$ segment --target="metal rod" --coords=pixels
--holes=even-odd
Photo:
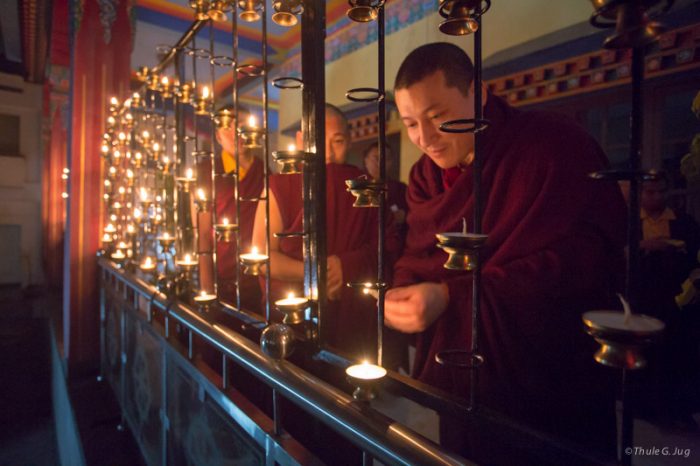
[[[236,308],[241,310],[241,289],[240,285],[241,275],[241,265],[238,258],[241,252],[241,218],[239,187],[240,181],[240,161],[239,140],[240,136],[238,132],[239,124],[238,63],[238,49],[239,45],[237,23],[237,10],[235,4],[232,13],[232,34],[233,66],[232,100],[234,117],[233,121],[235,170],[234,183],[234,195],[236,215],[236,222],[238,226],[235,232],[236,246],[235,254],[236,272]]]
[[[379,159],[380,179],[383,185],[387,187],[386,160],[386,102],[385,95],[386,91],[385,76],[385,14],[384,3],[378,7],[377,27],[378,31],[378,86],[380,98],[377,103],[379,132]],[[379,198],[378,217],[377,284],[383,284],[385,280],[384,275],[386,204],[386,197],[383,192]],[[377,311],[377,364],[381,366],[383,362],[384,311],[385,305],[385,287],[380,285],[378,290]]]
[[[262,124],[263,128],[263,144],[264,174],[265,179],[264,188],[264,197],[269,200],[269,150],[268,117],[268,55],[267,32],[267,11],[266,2],[262,2],[262,38],[261,42],[262,48],[262,72],[263,84],[262,88],[263,118]],[[270,295],[271,291],[270,264],[268,264],[268,273],[265,274],[265,290],[266,294],[265,307],[265,312],[266,322],[270,323],[271,313],[271,302]],[[270,258],[270,202],[265,201],[265,235],[266,255]]]
[[[208,235],[210,239],[211,255],[211,266],[213,294],[218,297],[217,246],[217,238],[215,232],[215,226],[217,223],[217,200],[216,181],[218,177],[216,170],[215,144],[216,138],[216,127],[213,121],[210,119],[210,136],[211,140],[210,145],[211,181],[210,196],[212,203],[211,210],[211,223]],[[214,110],[213,104],[215,95],[214,91],[215,83],[215,66],[213,61],[214,53],[214,23],[212,19],[209,22],[209,45],[210,67],[210,79],[212,102],[212,113]]]
[[[477,29],[474,34],[474,106],[475,129],[474,136],[473,186],[474,200],[474,233],[482,233],[482,195],[481,191],[482,159],[481,137],[479,127],[483,118],[482,95],[482,28],[481,15],[476,15]],[[471,357],[469,380],[470,385],[469,406],[470,411],[476,409],[476,392],[478,384],[478,370],[475,365],[476,361],[475,357],[479,350],[479,323],[481,307],[481,277],[482,263],[480,253],[477,252],[476,268],[473,273],[472,300],[471,327],[471,345],[470,349]]]
[[[302,77],[304,84],[302,92],[302,131],[304,135],[304,150],[317,155],[307,166],[303,173],[303,229],[308,233],[304,242],[303,254],[305,261],[305,289],[308,296],[316,301],[318,331],[317,336],[317,345],[322,348],[328,322],[323,318],[327,303],[327,255],[325,230],[326,222],[325,115],[325,49],[324,40],[326,35],[325,26],[325,2],[318,0],[306,1],[302,17],[302,32],[301,45]]]
[[[152,73],[158,74],[170,64],[187,44],[192,40],[203,26],[206,21],[195,20],[188,29],[178,41],[170,50],[161,61],[161,62],[152,69]]]

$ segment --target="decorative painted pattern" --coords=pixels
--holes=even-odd
[[[631,51],[599,50],[594,52],[572,57],[562,61],[548,64],[490,80],[488,86],[490,91],[508,100],[511,105],[518,106],[527,105],[626,84],[631,81]],[[700,23],[666,32],[659,39],[645,57],[645,77],[650,78],[700,68]]]

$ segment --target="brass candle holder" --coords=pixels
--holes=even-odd
[[[488,235],[453,232],[435,234],[438,241],[437,246],[448,253],[448,258],[443,267],[452,270],[457,270],[470,271],[475,269],[479,252],[484,246]]]
[[[142,100],[140,94],[136,93],[134,93],[131,98],[130,105],[131,108],[136,110],[137,109],[141,108],[142,104]]]
[[[375,398],[375,389],[378,383],[386,376],[387,372],[383,367],[366,362],[349,366],[345,371],[349,382],[356,387],[353,393],[353,398],[359,401],[368,402]]]
[[[207,313],[210,307],[213,303],[217,301],[217,296],[202,290],[199,294],[195,295],[193,299],[195,303],[198,307],[200,313]]]
[[[163,249],[165,251],[170,250],[170,249],[174,243],[175,239],[175,237],[167,232],[164,232],[164,233],[156,238],[160,245]]]
[[[145,257],[143,261],[139,264],[139,269],[143,272],[148,275],[152,275],[155,271],[157,266],[156,262],[150,257]]]
[[[355,197],[355,201],[352,207],[379,207],[380,203],[380,199],[386,190],[384,184],[369,178],[365,175],[363,175],[357,178],[349,180],[346,180],[347,190],[349,192]]]
[[[202,21],[208,20],[209,18],[208,12],[210,7],[210,3],[209,0],[190,0],[189,4],[191,8],[195,9],[195,19]]]
[[[256,247],[252,247],[251,253],[241,254],[239,257],[240,262],[244,267],[242,272],[248,275],[257,276],[261,274],[261,266],[268,261],[269,257],[263,254],[259,254]]]
[[[112,260],[113,261],[119,265],[123,265],[127,258],[126,254],[124,253],[123,249],[119,248],[117,250],[113,252],[110,256]]]
[[[202,188],[197,189],[197,195],[194,200],[195,203],[199,212],[209,212],[212,204],[211,200],[207,198]]]
[[[244,147],[253,149],[262,147],[261,146],[260,140],[263,133],[262,129],[258,127],[254,116],[251,115],[248,120],[247,124],[237,129],[239,134],[243,140]]]
[[[440,15],[446,19],[439,24],[439,30],[445,34],[458,36],[471,34],[478,29],[478,23],[475,18],[475,10],[479,9],[478,16],[484,13],[488,7],[481,9],[482,0],[443,0],[440,4],[439,11]],[[490,5],[490,0],[486,0],[488,5]]]
[[[272,16],[272,21],[281,26],[288,27],[292,27],[298,23],[297,15],[300,15],[304,10],[303,5],[301,0],[275,0],[273,3],[273,8],[275,12]]]
[[[291,325],[296,325],[305,321],[305,311],[309,306],[309,300],[305,297],[295,297],[293,293],[289,293],[286,298],[275,301],[275,307],[284,314],[283,323]]]
[[[214,116],[214,120],[215,124],[218,129],[230,129],[233,122],[234,117],[233,112],[227,109],[222,109],[217,111]]]
[[[302,164],[306,159],[312,155],[312,154],[302,151],[296,149],[295,145],[290,144],[286,151],[276,151],[272,153],[273,160],[277,162],[280,167],[280,174],[296,174],[302,172]]]
[[[361,22],[361,23],[373,21],[378,17],[378,9],[385,3],[384,0],[348,0],[351,7],[347,10],[346,14],[348,18],[355,22]]]
[[[606,366],[625,369],[641,369],[648,364],[642,350],[659,338],[665,326],[662,321],[645,315],[631,315],[617,311],[590,311],[583,314],[582,318],[586,328],[586,332],[594,338],[601,346],[594,356],[595,361]]]
[[[238,7],[242,10],[238,17],[242,20],[246,22],[254,22],[260,20],[261,16],[259,12],[262,8],[262,0],[238,0]]]
[[[232,241],[232,237],[233,233],[238,229],[238,225],[236,224],[229,223],[228,218],[224,217],[221,223],[215,224],[215,229],[217,236],[218,240],[227,243]]]
[[[119,100],[115,97],[111,97],[110,100],[109,107],[109,113],[115,116],[118,114],[120,107]]]
[[[209,88],[205,85],[197,98],[195,102],[195,115],[210,115],[210,107],[212,103],[212,97],[210,94]]]
[[[194,268],[198,266],[198,262],[191,254],[186,254],[183,258],[176,260],[176,264],[182,273],[185,281],[189,283]]]
[[[189,167],[186,172],[184,177],[176,177],[175,179],[178,184],[183,191],[187,193],[190,192],[191,185],[197,181],[193,176],[193,171]]]
[[[180,102],[189,104],[191,102],[193,85],[186,83],[182,83],[178,88],[178,96]]]

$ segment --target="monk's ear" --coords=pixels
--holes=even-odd
[[[485,107],[487,103],[488,99],[488,88],[485,82],[483,80],[482,82],[482,106]]]

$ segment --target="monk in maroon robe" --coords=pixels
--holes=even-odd
[[[240,218],[237,222],[240,228],[241,252],[245,253],[251,250],[253,228],[258,197],[263,189],[264,177],[264,165],[260,158],[256,157],[251,149],[243,147],[242,141],[239,139],[239,161],[240,159],[238,194],[240,201]],[[232,223],[236,223],[235,175],[236,166],[235,153],[235,134],[233,129],[219,129],[217,133],[217,140],[222,146],[221,159],[216,163],[220,164],[220,173],[225,173],[231,176],[218,177],[216,187],[217,202],[216,207],[217,221],[221,222],[225,217]],[[236,293],[237,255],[235,239],[229,242],[217,240],[217,282],[220,299],[232,304],[236,304]],[[241,309],[256,312],[260,311],[261,292],[258,280],[254,277],[240,273]],[[239,120],[244,121],[246,114],[239,111]]]
[[[328,315],[324,316],[331,323],[325,341],[332,347],[350,357],[372,359],[376,353],[376,300],[344,285],[350,282],[376,282],[377,254],[377,209],[353,207],[354,198],[346,189],[345,181],[359,177],[364,173],[356,167],[344,163],[350,142],[347,121],[338,109],[329,105],[326,109],[326,203],[327,273]],[[278,239],[273,234],[303,231],[302,175],[298,174],[290,175],[277,174],[270,177],[270,248],[271,302],[287,296],[291,291],[297,296],[303,295],[303,268],[302,239],[298,237]],[[261,251],[265,251],[265,218],[264,203],[258,206],[254,232],[254,243]],[[395,246],[388,246],[388,252],[395,251]]]
[[[607,374],[593,362],[594,341],[582,332],[581,313],[605,305],[618,281],[624,243],[625,207],[617,185],[591,180],[587,174],[606,167],[606,157],[594,140],[572,121],[555,114],[518,111],[484,89],[482,103],[489,126],[482,134],[483,233],[488,235],[482,261],[482,304],[479,324],[481,353],[484,358],[476,393],[478,402],[537,429],[588,446],[608,448],[615,443],[614,388],[605,384]],[[473,177],[474,135],[441,133],[438,125],[449,120],[474,118],[473,68],[470,59],[458,46],[442,43],[419,47],[406,58],[398,73],[395,88],[397,106],[411,141],[425,153],[410,171],[408,233],[404,253],[395,266],[395,288],[387,292],[386,321],[389,326],[418,336],[413,375],[422,380],[467,398],[469,388],[466,377],[453,377],[452,369],[436,363],[436,353],[450,349],[469,350],[471,342],[472,273],[443,269],[448,254],[436,247],[435,233],[462,231],[462,218],[473,228],[474,204]],[[451,441],[453,447],[469,445],[472,450],[462,453],[471,457],[476,442],[466,437],[480,433],[478,428]],[[488,462],[512,464],[513,458],[498,458],[493,449],[480,457]],[[442,431],[443,440],[453,433]]]

